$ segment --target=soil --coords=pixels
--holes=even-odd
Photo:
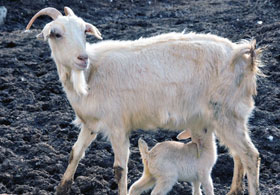
[[[151,36],[172,31],[183,32],[213,33],[228,38],[233,41],[255,38],[259,47],[266,47],[262,59],[265,66],[261,69],[268,76],[259,78],[258,83],[258,94],[255,98],[256,107],[251,116],[249,122],[251,137],[261,156],[260,181],[260,188],[263,194],[280,194],[280,63],[280,2],[276,0],[261,1],[257,0],[208,0],[172,0],[104,0],[96,1],[74,0],[59,0],[55,1],[41,0],[1,0],[0,4],[5,6],[8,11],[7,17],[4,25],[0,26],[0,176],[0,194],[53,194],[66,168],[71,148],[80,130],[70,123],[74,118],[74,114],[71,108],[59,81],[55,65],[50,56],[50,49],[46,42],[37,40],[35,36],[51,19],[45,16],[35,22],[30,32],[24,32],[25,27],[32,16],[39,10],[49,6],[54,7],[62,11],[64,6],[70,6],[78,16],[98,27],[102,34],[104,39],[125,40]],[[71,190],[71,194],[117,194],[117,185],[114,180],[113,169],[113,161],[114,155],[109,142],[99,136],[88,149],[85,156],[79,164]],[[146,132],[140,130],[132,133],[130,138],[131,144],[131,152],[129,164],[128,187],[140,177],[143,168],[137,146],[137,141],[139,137],[145,138],[150,147],[161,141],[175,139],[177,132],[160,131]],[[216,194],[226,194],[229,190],[233,172],[233,161],[225,147],[218,146],[218,160],[213,170],[212,175]],[[169,194],[191,194],[191,185],[185,182],[180,182],[175,185]],[[95,43],[96,39],[89,37],[88,42]]]

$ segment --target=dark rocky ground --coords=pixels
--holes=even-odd
[[[62,11],[64,6],[70,6],[77,15],[97,26],[102,33],[104,39],[135,39],[173,31],[180,32],[184,30],[205,33],[211,33],[226,37],[234,41],[245,39],[256,38],[258,46],[268,46],[263,56],[264,67],[263,71],[269,77],[258,79],[258,95],[256,99],[256,108],[249,122],[252,139],[261,154],[260,187],[263,194],[280,194],[280,79],[280,2],[276,0],[255,1],[229,0],[211,0],[207,1],[199,0],[180,1],[154,0],[103,0],[99,1],[67,0],[50,1],[46,0],[1,0],[0,5],[6,6],[8,13],[5,25],[0,27],[0,193],[15,194],[53,194],[66,168],[70,150],[78,135],[79,129],[71,124],[74,114],[59,82],[55,65],[50,56],[49,46],[44,42],[36,40],[35,36],[50,19],[44,16],[36,21],[30,33],[24,33],[24,29],[30,18],[40,9],[51,5]],[[90,147],[87,151],[86,156],[80,163],[75,176],[75,182],[72,187],[71,194],[117,194],[117,186],[113,178],[113,154],[110,144],[100,136]],[[151,146],[160,141],[174,139],[177,133],[164,131],[147,133],[140,130],[131,134],[131,154],[129,164],[129,186],[141,176],[142,166],[136,142],[141,135]],[[212,174],[216,194],[225,194],[229,189],[232,177],[233,161],[224,147],[218,147],[219,158]],[[185,183],[177,183],[170,194],[191,194],[190,184]],[[94,38],[89,38],[88,42],[96,42]]]

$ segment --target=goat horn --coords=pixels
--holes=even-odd
[[[70,15],[68,16],[74,16],[75,15],[71,8],[70,8],[66,6],[65,8],[64,6],[64,11],[66,16]]]
[[[54,21],[58,16],[62,16],[61,12],[56,9],[51,7],[46,7],[48,8],[45,8],[36,13],[32,18],[28,24],[26,28],[26,30],[29,30],[33,23],[37,18],[38,17],[42,15],[46,15],[50,16]]]

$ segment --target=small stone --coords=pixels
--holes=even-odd
[[[4,24],[5,19],[6,19],[7,12],[7,8],[3,6],[0,6],[0,25]]]
[[[272,137],[271,135],[267,137],[268,140],[272,142],[273,140],[273,135]]]
[[[280,172],[280,166],[279,162],[275,161],[271,164],[270,168],[271,166],[271,169],[277,172]]]

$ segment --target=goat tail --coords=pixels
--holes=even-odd
[[[242,40],[241,44],[238,44],[234,51],[232,59],[232,63],[231,63],[233,66],[238,63],[239,59],[240,61],[244,55],[247,55],[248,57],[248,65],[251,71],[255,72],[256,74],[260,76],[264,76],[260,69],[258,68],[262,65],[259,59],[263,49],[261,48],[256,48],[256,41],[255,39],[251,41]]]
[[[251,41],[250,55],[251,61],[250,66],[251,64],[251,70],[255,72],[258,76],[261,76],[266,77],[266,75],[261,71],[260,67],[262,67],[264,66],[261,61],[261,56],[264,49],[265,51],[266,47],[266,46],[258,48],[256,48],[256,41],[255,39]]]

